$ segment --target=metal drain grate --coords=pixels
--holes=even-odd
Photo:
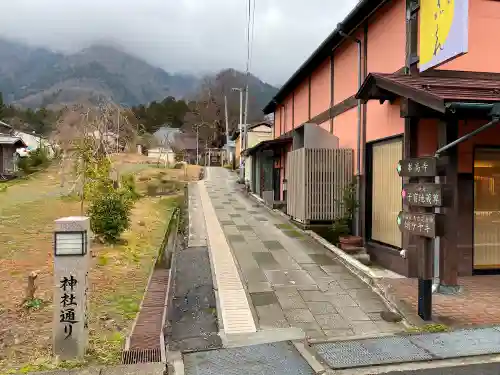
[[[161,351],[158,347],[157,349],[133,350],[129,350],[123,351],[122,356],[122,364],[129,364],[148,363],[161,362]]]

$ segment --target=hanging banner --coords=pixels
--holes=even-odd
[[[468,52],[469,14],[469,0],[420,0],[420,9],[419,16],[420,20],[419,31],[419,70],[422,72],[431,68],[435,68],[447,62]]]

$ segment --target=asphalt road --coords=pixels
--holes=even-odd
[[[385,375],[500,375],[500,363],[492,363],[490,364],[476,364],[453,367],[443,368],[428,369],[405,371],[400,372],[398,371],[386,373]]]

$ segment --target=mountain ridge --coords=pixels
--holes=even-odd
[[[85,100],[95,103],[103,98],[125,106],[132,106],[162,100],[169,95],[179,99],[193,97],[207,78],[198,78],[195,74],[170,73],[116,47],[101,43],[92,45],[75,53],[65,54],[43,48],[31,47],[14,41],[10,41],[0,38],[0,89],[6,102],[30,108],[48,107],[68,104]],[[276,88],[252,76],[252,83],[259,105],[264,105],[277,92]],[[236,72],[241,76],[245,74],[232,69],[226,69],[211,76],[213,78],[227,71]]]

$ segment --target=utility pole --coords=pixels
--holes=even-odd
[[[197,124],[196,127],[196,164],[199,165],[199,124]]]
[[[120,133],[120,112],[118,108],[117,113],[117,130],[116,147],[117,148],[116,152],[119,153],[120,149],[119,147]]]
[[[229,161],[229,133],[228,114],[227,97],[225,94],[224,98],[225,110],[225,118],[226,136],[226,156]]]
[[[243,169],[243,163],[242,165],[243,159],[242,157],[244,137],[243,130],[243,89],[239,88],[234,88],[231,90],[235,91],[239,91],[240,99],[240,119],[239,123],[240,141],[240,166],[239,170],[240,180],[243,180],[244,176]]]
[[[247,83],[245,89],[245,102],[244,117],[243,126],[244,140],[245,144],[244,145],[244,149],[248,148],[247,136],[247,132],[248,112],[248,99],[249,94],[248,79],[248,72],[247,74]]]

